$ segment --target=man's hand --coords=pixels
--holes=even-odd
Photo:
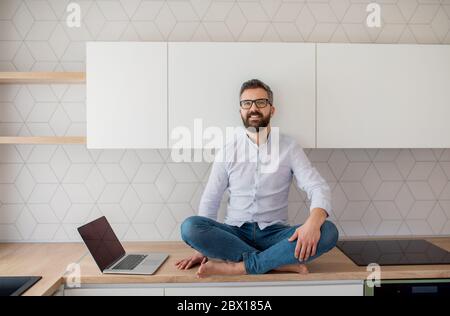
[[[204,258],[206,258],[204,255],[197,251],[195,251],[195,252],[192,256],[188,258],[182,259],[175,263],[175,265],[179,270],[188,269],[192,268],[201,263]]]
[[[314,208],[309,217],[305,223],[301,227],[297,228],[293,235],[288,239],[291,242],[297,239],[297,244],[294,252],[295,257],[299,259],[299,261],[305,261],[316,254],[317,249],[317,245],[320,239],[321,234],[320,229],[322,225],[325,221],[327,215],[326,211],[320,208]]]

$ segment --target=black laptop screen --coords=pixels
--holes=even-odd
[[[78,228],[78,230],[82,238],[100,269],[102,271],[108,267],[123,256],[125,255],[125,251],[110,225],[105,217],[102,217],[98,219]]]

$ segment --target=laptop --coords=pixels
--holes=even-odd
[[[133,253],[127,254],[124,249],[106,218],[104,216],[78,228],[79,233],[101,271],[105,274],[122,274],[145,275],[153,275],[168,257],[168,254],[162,253]]]

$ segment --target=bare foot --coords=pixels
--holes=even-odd
[[[292,264],[290,265],[285,265],[278,268],[274,269],[275,271],[284,272],[293,272],[301,274],[308,274],[309,272],[305,264]]]
[[[205,258],[201,264],[197,272],[197,277],[202,278],[206,277],[210,275],[242,275],[246,274],[244,263],[242,262],[235,263],[235,262],[208,261]]]

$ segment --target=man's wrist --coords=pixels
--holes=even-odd
[[[313,225],[319,228],[322,226],[325,221],[327,217],[327,213],[324,209],[320,208],[314,208],[311,212],[309,217],[307,221]]]

